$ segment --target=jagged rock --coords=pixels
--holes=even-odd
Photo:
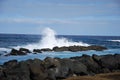
[[[28,50],[30,49],[23,48],[20,48],[19,51],[22,52],[26,53],[30,53],[32,52]]]
[[[82,46],[69,46],[69,51],[75,52],[78,51],[83,51],[83,48],[86,48]]]
[[[116,69],[120,69],[120,55],[106,55],[102,57],[98,62],[102,68],[106,68],[110,70],[111,71],[115,70]]]
[[[107,48],[101,46],[97,46],[93,45],[94,46],[87,46],[89,47],[81,46],[74,46],[64,47],[66,46],[62,47],[55,47],[54,46],[53,51],[68,51],[75,52],[80,51],[93,50],[99,51],[107,49]]]
[[[41,51],[52,51],[52,50],[48,48],[45,48],[41,49]]]
[[[99,51],[106,50],[108,48],[101,46],[91,45],[93,46],[88,46],[88,48],[87,46],[88,50],[94,50]]]
[[[87,66],[88,73],[89,71],[91,74],[95,73],[99,73],[101,69],[101,65],[100,67],[99,64],[95,61],[94,60],[91,56],[87,55],[84,54],[83,56],[79,57],[73,57],[71,58],[77,60]],[[93,65],[94,65],[94,66],[93,67]]]
[[[42,53],[41,49],[34,49],[33,52],[38,53]]]
[[[25,61],[17,62],[17,60],[14,60],[7,62],[0,66],[0,80],[59,80],[64,79],[68,77],[70,77],[74,75],[78,76],[87,75],[91,75],[101,73],[116,71],[119,71],[120,69],[120,54],[110,55],[104,55],[100,56],[96,55],[91,56],[83,54],[85,55],[78,57],[66,58],[62,59],[58,58],[53,58],[47,57],[47,58],[43,60],[37,59],[33,59],[35,60],[30,59]]]
[[[36,59],[29,62],[29,64],[30,76],[32,80],[41,80],[39,79],[43,80],[46,80],[47,76],[47,72],[46,74],[44,67],[41,65],[41,61],[38,59]]]
[[[12,49],[10,53],[10,55],[26,55],[27,53],[14,49]]]
[[[4,80],[31,80],[29,76],[30,76],[29,68],[28,67],[26,63],[24,62],[20,62],[17,64],[16,65],[16,61],[11,61],[6,64],[4,65],[6,65],[4,71],[4,72],[6,79]],[[14,65],[13,66],[13,64],[14,64]],[[6,68],[6,66],[7,66],[7,67]]]

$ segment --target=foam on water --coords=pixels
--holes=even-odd
[[[42,38],[39,42],[35,44],[31,44],[24,46],[20,46],[14,47],[18,49],[21,47],[26,48],[31,50],[35,49],[48,48],[52,49],[52,48],[56,46],[60,47],[65,46],[75,46],[73,45],[80,46],[88,46],[90,45],[82,42],[74,42],[69,40],[65,38],[57,38],[56,36],[56,32],[53,30],[49,28],[45,28],[42,33]]]
[[[120,40],[108,40],[111,41],[116,42],[120,42]]]

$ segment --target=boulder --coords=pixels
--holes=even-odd
[[[31,80],[29,76],[30,76],[30,74],[28,66],[25,62],[20,62],[16,64],[16,61],[11,61],[6,63],[3,65],[7,65],[4,67],[4,69],[5,67],[4,72],[6,79],[4,80]]]
[[[26,55],[27,53],[14,49],[12,49],[10,53],[10,55]]]
[[[69,46],[69,51],[73,52],[82,51],[84,50],[82,50],[83,46]]]
[[[76,60],[82,63],[87,66],[87,71],[91,74],[89,75],[93,75],[95,73],[100,73],[101,67],[102,66],[98,66],[100,65],[95,61],[94,60],[91,56],[83,54],[81,57],[72,57],[73,60]]]
[[[45,52],[48,51],[52,51],[52,50],[48,48],[44,48],[42,49],[40,50]]]
[[[28,63],[29,68],[30,72],[30,76],[31,80],[41,80],[39,79],[43,80],[46,80],[47,76],[46,70],[44,68],[41,63],[42,63],[42,61],[38,59],[34,59],[34,60],[27,61]]]
[[[19,51],[22,52],[26,53],[30,53],[32,52],[28,49],[24,48],[20,48]]]
[[[101,46],[91,45],[93,46],[88,46],[88,48],[87,46],[88,50],[94,50],[99,51],[106,50],[108,48]]]
[[[64,47],[66,46],[62,47],[55,47],[54,46],[53,51],[68,51],[75,52],[80,51],[93,50],[99,51],[107,49],[106,47],[98,46],[93,45],[91,46],[86,47],[84,46],[74,46]]]
[[[4,73],[4,69],[1,65],[0,68],[0,80],[7,80],[5,74]]]
[[[55,47],[54,46],[53,51],[61,52],[59,51],[69,51],[68,47]]]
[[[33,52],[38,53],[42,53],[41,49],[34,49]]]
[[[112,55],[111,54],[103,56],[101,59],[100,58],[98,62],[102,68],[106,68],[110,70],[111,71],[113,71],[117,69],[120,69],[120,55]]]
[[[119,71],[120,69],[120,54],[110,55],[104,55],[100,56],[96,55],[91,56],[87,55],[83,54],[85,55],[83,55],[79,57],[66,58],[62,59],[58,58],[52,58],[48,57],[45,59],[44,60],[36,59],[33,60],[31,59],[24,61],[18,62],[17,60],[13,60],[6,62],[2,65],[0,65],[0,80],[61,80],[75,75],[75,76],[92,75],[100,73],[104,73],[108,72]]]

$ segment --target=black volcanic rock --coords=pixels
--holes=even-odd
[[[86,51],[88,49],[86,47],[82,46],[69,46],[68,49],[69,47],[69,51],[75,52],[80,51]]]
[[[28,50],[30,49],[23,48],[20,48],[19,51],[22,52],[26,53],[30,53],[32,52]]]
[[[26,55],[28,53],[25,53],[25,52],[14,49],[12,49],[10,53],[10,55]]]
[[[34,49],[33,52],[40,53],[42,53],[41,49]]]
[[[52,50],[48,48],[44,48],[40,50],[44,52],[48,51],[52,51]]]
[[[101,73],[111,72],[115,71],[119,71],[120,69],[120,54],[117,54],[113,55],[101,55],[103,56],[93,55],[94,56],[85,55],[78,57],[66,58],[62,59],[58,58],[52,58],[48,57],[45,59],[44,60],[36,59],[33,60],[31,59],[24,61],[18,62],[15,60],[10,61],[5,63],[2,65],[0,65],[0,80],[59,80],[64,79],[70,77],[74,75],[79,76],[87,75],[91,75]]]
[[[45,69],[42,65],[42,61],[38,59],[33,59],[35,60],[28,61],[28,64],[30,72],[30,76],[32,80],[41,80],[39,79],[43,80],[46,80],[47,76],[46,70]]]
[[[92,50],[101,51],[107,49],[106,47],[93,45],[94,46],[87,46],[89,47],[81,46],[74,46],[64,47],[66,46],[62,47],[55,47],[54,46],[53,51],[61,52],[59,51],[69,51],[73,52],[82,51]]]
[[[67,47],[54,47],[53,50],[54,51],[60,52],[61,51],[69,51],[69,48]]]
[[[88,50],[94,50],[99,51],[106,50],[108,48],[101,46],[91,45],[93,46],[88,46],[88,48],[87,46]]]
[[[29,76],[30,76],[29,68],[26,63],[27,62],[21,62],[17,63],[16,60],[11,60],[13,61],[10,61],[6,63],[3,65],[4,67],[3,66],[4,70],[3,68],[4,76],[5,79],[2,80],[31,80]]]

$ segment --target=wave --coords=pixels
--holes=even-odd
[[[110,40],[108,41],[116,42],[120,42],[120,40]]]
[[[0,52],[3,51],[7,51],[8,52],[12,49],[8,48],[0,48]]]
[[[58,38],[56,37],[56,33],[53,29],[49,28],[45,28],[42,32],[42,36],[41,40],[37,43],[33,44],[29,44],[24,46],[20,46],[14,47],[18,49],[21,47],[26,48],[31,50],[35,49],[48,48],[52,49],[52,48],[56,46],[60,47],[65,46],[89,46],[89,44],[81,42],[77,42],[71,41],[66,38],[62,37],[64,38]]]

